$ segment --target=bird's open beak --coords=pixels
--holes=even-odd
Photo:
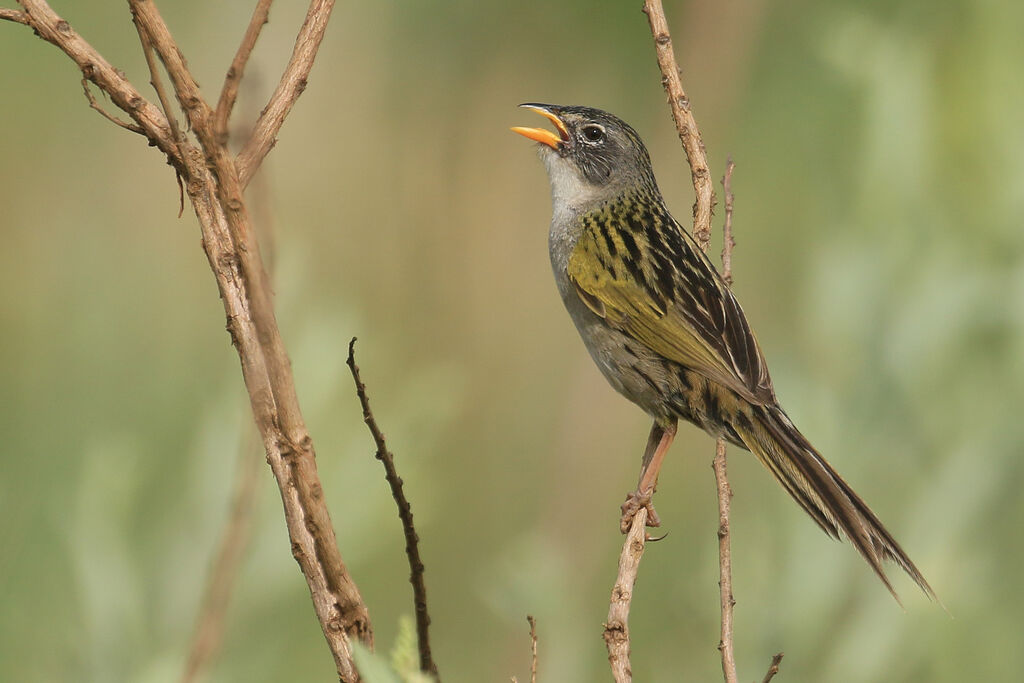
[[[570,138],[567,130],[560,118],[549,110],[546,105],[532,104],[524,104],[520,107],[529,109],[543,116],[552,122],[557,130],[557,133],[542,128],[512,127],[511,130],[530,139],[555,149],[562,143],[568,142]]]

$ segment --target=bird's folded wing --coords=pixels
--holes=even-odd
[[[774,395],[764,359],[740,307],[717,273],[686,235],[672,235],[671,262],[669,256],[649,248],[649,244],[641,240],[640,258],[628,263],[611,259],[598,234],[586,229],[576,244],[568,264],[568,274],[579,296],[590,309],[614,327],[628,334],[662,356],[699,373],[732,389],[748,400],[760,403],[774,401]],[[683,229],[674,225],[660,227],[659,232]]]

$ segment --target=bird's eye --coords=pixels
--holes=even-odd
[[[605,130],[600,126],[591,124],[582,128],[581,132],[585,140],[589,142],[596,143],[603,141],[605,137]]]

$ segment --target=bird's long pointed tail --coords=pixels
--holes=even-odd
[[[836,538],[844,536],[850,540],[899,603],[900,599],[885,573],[882,562],[886,558],[898,564],[931,599],[938,600],[932,588],[900,546],[867,505],[813,447],[778,406],[749,406],[750,412],[746,411],[733,422],[733,427],[742,440],[808,514],[830,535]]]

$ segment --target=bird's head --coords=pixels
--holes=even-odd
[[[539,143],[539,152],[548,170],[554,196],[574,203],[612,197],[622,191],[638,187],[656,189],[648,153],[638,134],[625,122],[607,112],[587,107],[527,103],[519,106],[532,110],[548,119],[555,126],[555,131],[539,128],[513,127],[513,131]]]

